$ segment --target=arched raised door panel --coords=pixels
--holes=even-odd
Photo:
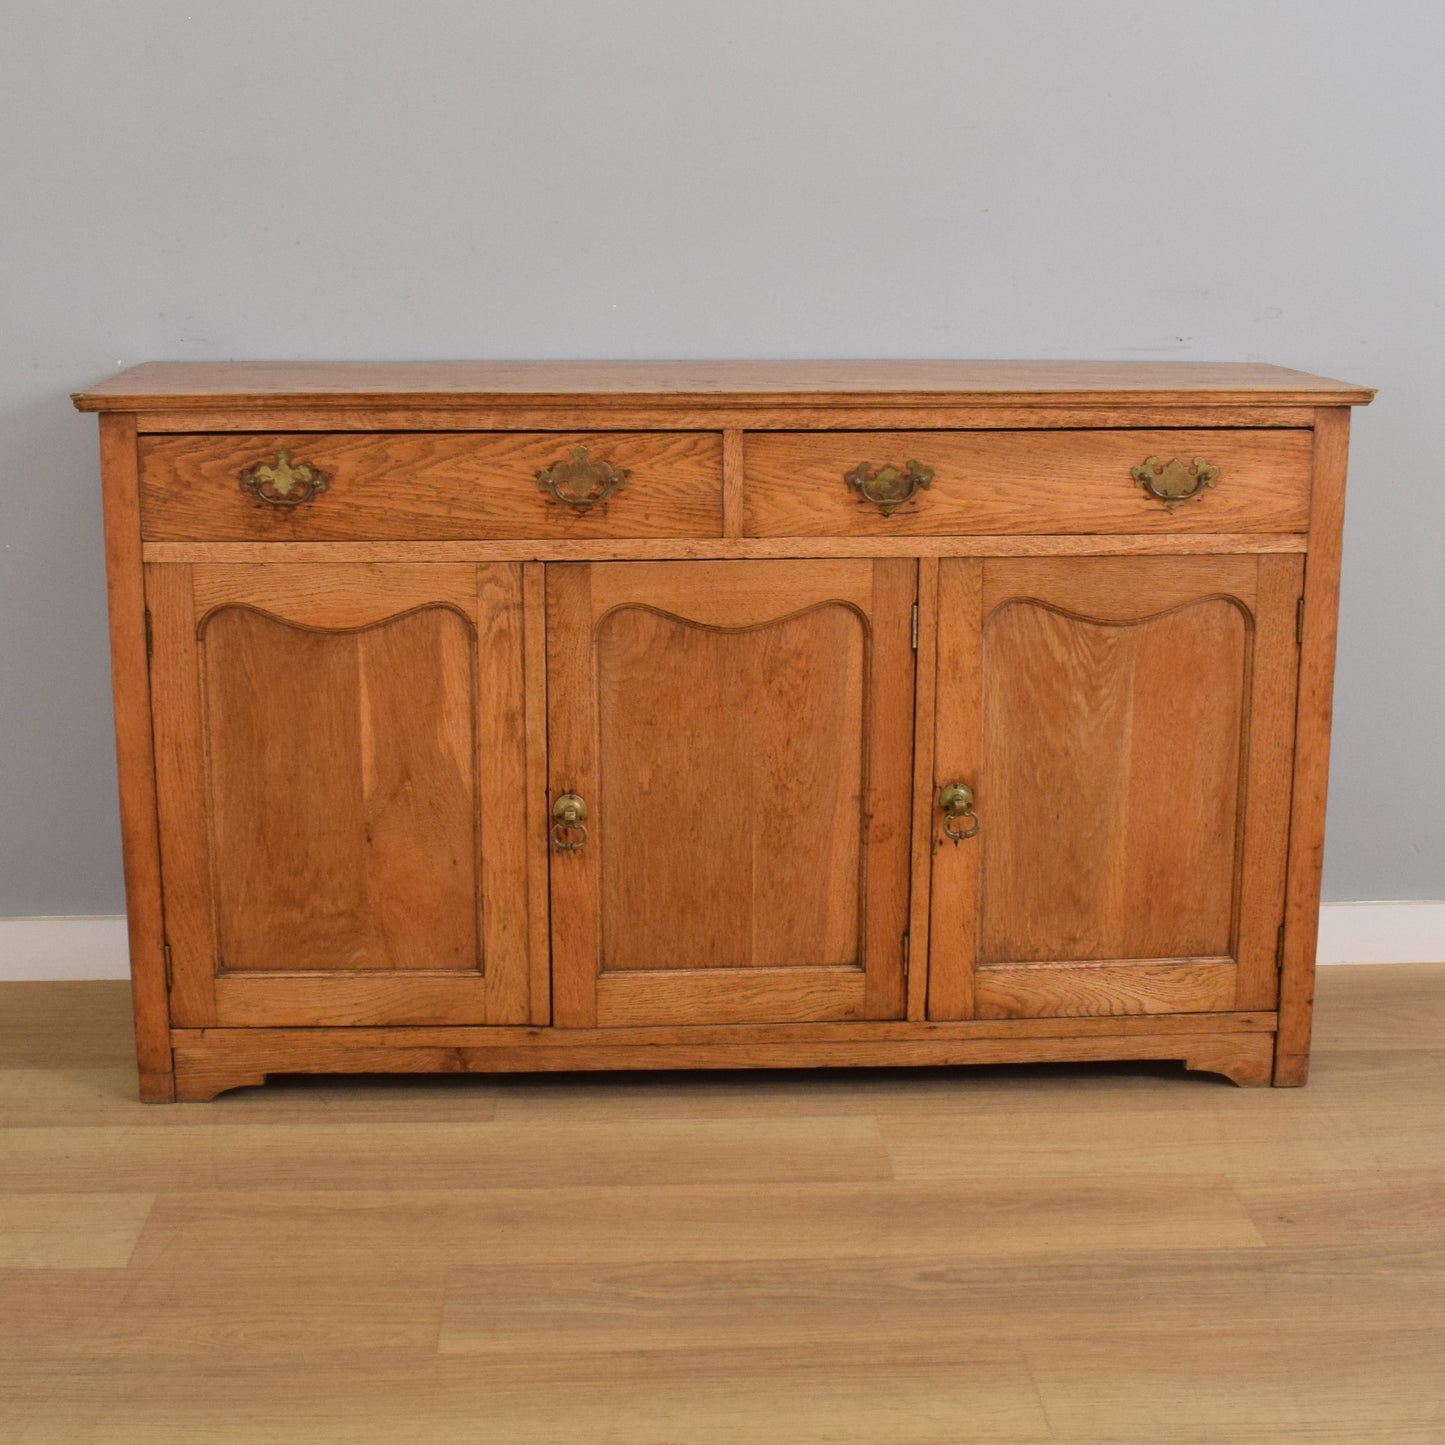
[[[940,564],[938,694],[935,769],[938,787],[960,780],[973,788],[979,831],[959,843],[934,829],[929,1016],[936,1019],[1056,1017],[1273,1009],[1277,1000],[1277,951],[1283,918],[1298,653],[1295,622],[1303,569],[1297,555],[1227,557],[945,560]]]
[[[179,1026],[520,1023],[528,1020],[527,920],[514,901],[527,893],[520,565],[161,564],[147,567],[163,895],[173,1011]]]
[[[914,662],[910,636],[918,564],[910,559],[562,564],[547,568],[549,771],[552,797],[576,793],[589,809],[583,827],[559,833],[551,864],[554,1022],[564,1026],[894,1019],[904,1015],[904,935],[907,930]]]

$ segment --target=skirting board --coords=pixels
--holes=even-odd
[[[55,917],[0,919],[0,981],[125,979],[128,975],[125,918],[121,916]],[[1328,903],[1322,906],[1318,953],[1319,964],[1445,962],[1445,901],[1429,902],[1360,902]]]

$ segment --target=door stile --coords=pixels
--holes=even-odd
[[[864,864],[862,869],[863,917],[864,1010],[867,1018],[896,1019],[907,1017],[906,980],[903,967],[904,936],[909,926],[912,821],[911,794],[917,665],[912,639],[913,608],[918,598],[918,563],[911,558],[874,561],[869,670],[869,731]],[[883,848],[895,838],[901,846]],[[906,677],[913,686],[898,685]]]
[[[1296,632],[1297,603],[1303,588],[1304,558],[1297,555],[1259,556],[1254,622],[1254,650],[1245,775],[1245,826],[1242,832],[1235,1009],[1244,1010],[1274,1009],[1278,1000],[1279,974],[1276,962],[1280,927],[1283,923],[1300,650]]]
[[[934,558],[921,558],[918,565],[917,597],[918,623],[915,634],[914,743],[912,810],[911,888],[908,932],[909,946],[905,976],[907,1019],[919,1022],[927,1017],[927,994],[930,941],[930,903],[933,843],[933,773],[936,729],[937,627],[939,592],[939,561]]]
[[[523,574],[520,563],[487,563],[476,567],[476,692],[472,702],[480,814],[476,826],[476,869],[479,882],[481,947],[488,1024],[519,1024],[529,1022],[529,917],[517,903],[528,891],[526,784]]]
[[[976,837],[955,842],[945,836],[938,801],[940,789],[953,782],[973,788],[980,831],[988,826],[989,801],[982,777],[984,750],[982,700],[980,682],[983,562],[970,558],[943,558],[939,563],[935,754],[932,791],[927,799],[932,844],[931,911],[929,942],[928,1018],[937,1020],[966,1019],[974,1017],[975,971],[978,959],[983,851]]]
[[[525,715],[525,838],[522,844],[527,866],[527,892],[529,995],[530,1023],[545,1026],[552,1022],[549,853],[550,803],[548,780],[547,655],[546,564],[531,562],[523,564],[524,711]]]
[[[211,909],[210,845],[206,811],[207,778],[202,746],[201,672],[195,625],[194,573],[191,564],[163,563],[146,565],[146,598],[151,617],[151,674],[165,938],[171,961],[170,1002],[172,1026],[205,1027],[217,1024],[214,970],[214,927]]]
[[[549,803],[547,817],[552,935],[552,1014],[555,1025],[566,1027],[595,1027],[597,1022],[597,984],[600,973],[600,850],[584,846],[564,851],[551,842],[551,801],[569,791],[595,803],[597,792],[595,667],[592,640],[591,564],[549,564],[546,569],[547,667],[546,676]]]

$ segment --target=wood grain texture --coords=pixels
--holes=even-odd
[[[1320,889],[1322,872],[1348,443],[1350,412],[1344,408],[1321,409],[1316,422],[1312,493],[1311,544],[1305,575],[1283,961],[1279,995],[1281,1022],[1275,1069],[1275,1084],[1298,1087],[1307,1081]]]
[[[810,1021],[866,1019],[871,1016],[865,973],[856,963],[840,964],[798,962],[795,957],[780,965],[757,965],[750,962],[731,968],[690,969],[657,967],[605,971],[597,983],[598,1019],[609,1027],[650,1024],[691,1026],[734,1022],[740,1019]],[[895,951],[896,967],[901,975],[901,940]],[[856,891],[856,884],[849,889],[848,903]],[[889,991],[901,994],[901,984]]]
[[[933,837],[933,782],[938,673],[939,564],[934,558],[919,559],[914,698],[914,755],[912,801],[911,900],[908,926],[910,945],[906,1016],[913,1021],[927,1018]]]
[[[428,567],[162,566],[151,570],[163,852],[174,975],[173,1017],[183,1023],[524,1022],[528,1017],[528,920],[513,900],[526,896],[521,566],[451,564]]]
[[[741,537],[743,528],[743,501],[744,473],[743,432],[737,428],[729,428],[723,432],[723,444],[722,465],[723,469],[722,536],[729,538]]]
[[[118,727],[135,952],[141,1088],[169,1098],[173,1046],[186,1049],[186,1097],[201,1097],[291,1067],[489,1071],[950,1061],[1069,1056],[1171,1057],[1259,1083],[1281,1007],[1276,1082],[1302,1082],[1308,1035],[1347,411],[1370,391],[1273,367],[1141,363],[504,363],[152,365],[76,398],[102,417]],[[578,444],[628,469],[628,484],[603,507],[579,512],[544,497],[534,475]],[[269,508],[241,491],[239,473],[283,448],[327,473],[329,489],[299,508]],[[916,456],[936,471],[932,486],[888,519],[846,493],[843,471]],[[1145,455],[1207,458],[1219,484],[1171,514],[1127,474]],[[569,787],[589,797],[594,837],[581,855],[549,852],[550,796]],[[956,779],[974,786],[984,833],[955,847],[939,829],[938,787]],[[143,688],[146,607],[155,615],[151,685]],[[144,842],[149,789],[163,825]],[[1275,962],[1284,917],[1284,999]],[[1293,633],[1302,592],[1306,645]]]
[[[523,853],[526,859],[530,973],[530,1023],[548,1025],[552,1019],[549,896],[549,831],[551,822],[548,783],[545,568],[538,563],[523,564],[523,603],[526,802]]]
[[[1127,626],[1194,603],[1201,597],[1219,595],[1237,599],[1253,612],[1258,586],[1258,569],[1253,557],[1228,555],[1171,555],[1166,559],[1092,560],[1075,568],[1062,566],[1047,558],[985,563],[981,604],[985,618],[1021,596],[1035,597],[1055,609],[1098,618],[1101,622]]]
[[[167,1248],[176,1271],[201,1267],[207,1246],[234,1233],[232,1265],[296,1271],[332,1230],[320,1253],[352,1276],[380,1247],[390,1255],[411,1208],[414,1245],[402,1255],[428,1279],[438,1262],[457,1272],[509,1263],[542,1276],[551,1268],[607,1266],[623,1277],[665,1265],[756,1262],[786,1272],[792,1261],[816,1261],[827,1270],[848,1269],[847,1261],[907,1261],[921,1270],[975,1266],[1001,1270],[1005,1279],[1090,1257],[1144,1254],[1137,1267],[1147,1271],[1171,1255],[1241,1250],[1265,1260],[1260,1226],[1230,1193],[1228,1176],[1191,1169],[1148,1173],[1119,1169],[1055,1179],[1035,1165],[1023,1179],[981,1178],[972,1189],[952,1180],[818,1179],[774,1156],[775,1178],[616,1185],[610,1168],[563,1188],[408,1188],[400,1171],[376,1171],[379,1186],[363,1191],[251,1190],[198,1199],[174,1196],[161,1201],[142,1250]],[[852,1125],[871,1094],[865,1079],[838,1083],[853,1103],[836,1135],[839,1143],[857,1138]],[[1207,1095],[1215,1105],[1260,1099],[1196,1079],[1189,1092]],[[755,1092],[766,1098],[784,1085],[783,1079],[761,1079]],[[660,1133],[650,1130],[628,1154],[637,1158]],[[517,1083],[553,1093],[557,1081],[531,1079]],[[1095,1104],[1075,1126],[1080,1132],[1103,1113]],[[833,1122],[824,1116],[812,1125],[826,1140]],[[806,1097],[816,1092],[807,1078],[790,1083]],[[585,1240],[577,1239],[579,1209],[589,1220]],[[509,1259],[496,1257],[498,1235],[510,1244]],[[1128,1090],[1116,1078],[1109,1098],[1128,1098]],[[633,1080],[619,1079],[612,1096],[625,1097]],[[1086,1071],[1070,1069],[1064,1077],[1077,1088]],[[1044,1090],[1054,1104],[1068,1097],[1064,1088]],[[576,1125],[560,1132],[564,1142],[583,1132]],[[839,1374],[858,1368],[856,1356],[839,1367]]]
[[[1073,431],[1038,432],[748,433],[745,442],[744,533],[750,536],[881,536],[977,533],[1085,533],[1302,532],[1308,521],[1310,437],[1309,431]],[[1172,511],[1132,480],[1131,468],[1151,456],[1188,463],[1201,454],[1220,471],[1216,484]],[[861,463],[902,467],[910,458],[933,470],[932,482],[888,516],[846,486],[845,476]]]
[[[185,564],[158,564],[145,567],[146,599],[152,622],[153,654],[150,673],[156,768],[156,805],[159,821],[159,858],[165,910],[164,936],[174,964],[170,993],[170,1023],[201,1027],[218,1023],[214,986],[217,969],[215,923],[212,909],[204,743],[205,729],[200,663],[195,636],[198,618],[194,588],[194,568]]]
[[[15,1221],[0,1282],[5,1430],[19,1441],[170,1445],[212,1438],[240,1445],[347,1445],[355,1440],[594,1445],[601,1429],[632,1445],[703,1441],[1046,1445],[1251,1445],[1268,1441],[1438,1445],[1445,1335],[1445,1174],[1438,1146],[1444,1094],[1445,967],[1415,966],[1322,969],[1314,1077],[1307,1091],[1245,1092],[1148,1064],[758,1075],[279,1080],[206,1109],[146,1108],[129,1099],[127,990],[120,983],[0,985],[0,1158],[0,1217]],[[113,1172],[158,1188],[117,1193]]]
[[[869,621],[845,602],[791,611],[792,599],[780,588],[777,620],[757,628],[725,629],[696,621],[705,605],[685,619],[641,606],[616,608],[598,621],[593,642],[598,680],[599,781],[602,947],[603,972],[661,968],[723,969],[783,967],[800,960],[857,967],[861,954],[866,746]]]
[[[1234,1006],[1241,1008],[1275,1008],[1279,995],[1278,943],[1284,916],[1300,652],[1296,636],[1297,611],[1303,584],[1303,559],[1287,557],[1257,558],[1258,578],[1254,622],[1251,719],[1246,751],[1245,816],[1237,862],[1238,915],[1236,933],[1239,970]]]
[[[187,1100],[202,1100],[232,1088],[261,1083],[265,1073],[297,1070],[354,1073],[574,1071],[580,1069],[651,1069],[717,1067],[821,1067],[883,1064],[1024,1062],[1034,1058],[1200,1057],[1214,1047],[1202,1035],[1260,1035],[1263,1043],[1224,1043],[1215,1050],[1221,1059],[1239,1061],[1271,1056],[1275,1021],[1273,1014],[1212,1013],[1074,1018],[1068,1021],[1065,1040],[1058,1020],[1018,1018],[929,1023],[812,1023],[721,1025],[691,1020],[683,1024],[573,1028],[330,1028],[322,1036],[307,1028],[175,1030],[172,1043],[186,1061]],[[919,1045],[909,1058],[889,1056],[902,1045]],[[1083,1055],[1058,1051],[1083,1039]]]
[[[341,541],[371,538],[414,540],[547,537],[580,538],[722,534],[722,447],[718,433],[608,433],[288,434],[146,438],[141,444],[141,518],[144,537],[161,540]],[[584,508],[564,503],[539,489],[536,475],[581,447],[627,474],[623,485],[604,501]],[[329,489],[295,506],[269,504],[250,495],[238,484],[243,471],[274,460],[280,450],[322,472]]]
[[[1210,1013],[1227,1011],[1235,1007],[1237,966],[1232,958],[1213,958],[1153,960],[1134,957],[1118,962],[1096,959],[1014,964],[986,964],[978,969],[975,980],[975,1012],[979,1018],[1040,1017],[1065,1018],[1106,1014],[1155,1014],[1191,1011]]]
[[[488,1023],[526,1023],[532,1018],[531,981],[536,971],[532,952],[534,924],[526,902],[531,881],[528,859],[532,840],[527,799],[529,773],[525,663],[524,570],[520,564],[491,564],[475,568],[478,679],[471,730],[478,784],[476,813],[477,871],[480,886],[482,965],[487,978],[486,1015]],[[420,700],[428,694],[419,690],[410,701],[414,718],[421,719]],[[411,897],[412,907],[419,906],[425,894],[418,888]],[[428,726],[443,712],[439,703]]]
[[[936,1018],[982,1013],[1170,1012],[1268,1006],[1273,973],[1293,714],[1293,607],[1298,573],[1285,558],[1262,582],[1254,558],[945,561],[942,577],[954,600],[941,608],[940,648],[960,651],[940,673],[938,783],[959,778],[976,788],[980,836],[935,854],[930,1015]]]
[[[218,970],[229,971],[481,970],[480,794],[474,733],[479,659],[472,619],[445,606],[425,606],[357,630],[322,630],[234,604],[216,609],[200,620],[209,834]]]
[[[63,1269],[122,1268],[129,1262],[156,1197],[150,1193],[116,1193],[89,1195],[0,1193],[0,1280],[6,1271],[22,1268]]]
[[[120,412],[99,420],[111,668],[127,917],[136,1049],[143,1089],[152,1102],[167,1102],[173,1095],[168,996],[166,980],[148,663],[148,627],[141,561],[141,533],[137,491],[138,471],[135,417]]]
[[[1002,400],[970,405],[955,400],[916,405],[877,402],[865,405],[792,403],[786,399],[749,405],[723,400],[708,402],[673,401],[641,406],[561,402],[553,404],[345,408],[338,406],[249,406],[141,411],[135,414],[140,435],[260,432],[625,431],[778,430],[1046,430],[1062,428],[1311,428],[1316,408],[1295,404],[1211,405],[1202,397],[1191,405],[1010,403]]]
[[[1334,405],[1367,403],[1374,391],[1285,368],[1253,363],[1083,361],[906,360],[803,360],[799,361],[697,361],[152,362],[129,369],[73,397],[80,410],[174,410],[217,406],[422,407],[441,404],[521,406],[585,398],[589,403],[621,406],[694,400],[760,403],[781,399],[822,404],[846,399],[869,403],[924,404],[942,397],[963,396],[974,401],[1111,404],[1123,403],[1244,405],[1263,403]]]
[[[984,620],[982,671],[986,759],[979,787],[990,819],[983,843],[981,963],[1222,955],[1231,954],[1250,634],[1249,618],[1233,600],[1207,594],[1184,606],[1121,623],[1104,607],[1080,614],[1055,610],[1048,579],[1036,573],[1009,585],[1019,596],[995,608]],[[1142,571],[1135,580],[1140,601],[1153,608],[1150,578]]]
[[[515,1047],[578,1047],[689,1043],[773,1043],[884,1042],[917,1039],[942,1043],[982,1039],[1011,1040],[1053,1036],[1060,1030],[1056,1020],[1008,1019],[916,1023],[901,1021],[752,1023],[723,1025],[611,1026],[605,1028],[552,1030],[530,1026],[340,1027],[328,1031],[327,1038],[338,1048],[400,1047],[414,1045],[442,1048],[484,1048],[495,1043]],[[1207,1015],[1191,1014],[1078,1018],[1069,1022],[1069,1031],[1085,1037],[1214,1032],[1274,1033],[1277,1015],[1266,1012],[1229,1012]],[[255,1041],[295,1059],[314,1037],[308,1028],[246,1028],[172,1029],[172,1042],[178,1047]]]
[[[932,855],[928,996],[929,1020],[969,1019],[975,1015],[974,980],[979,949],[982,852],[977,837],[960,841],[946,837],[938,803],[942,787],[956,783],[976,789],[984,761],[984,734],[978,672],[982,649],[982,591],[984,563],[978,559],[946,558],[939,563],[936,706],[933,780],[927,799]],[[988,816],[985,800],[979,824]]]
[[[528,1047],[493,1043],[474,1048],[438,1048],[422,1044],[349,1048],[325,1038],[306,1041],[305,1072],[380,1073],[506,1073],[590,1070],[855,1068],[1129,1060],[1177,1060],[1248,1086],[1269,1084],[1274,1045],[1268,1035],[1233,1033],[1065,1034],[950,1040],[913,1038],[883,1042],[789,1043],[689,1043],[565,1045],[548,1040]],[[277,1067],[265,1042],[249,1038],[253,1030],[212,1031],[199,1045],[177,1044],[175,1051],[177,1101],[206,1102],[225,1090],[259,1083]]]
[[[336,1128],[317,1118],[276,1129],[259,1120],[234,1121],[224,1134],[224,1151],[209,1160],[194,1146],[197,1131],[215,1145],[223,1142],[211,1125],[195,1118],[210,1111],[179,1111],[193,1116],[169,1128],[117,1125],[90,1138],[96,1157],[80,1159],[62,1146],[79,1142],[75,1128],[36,1128],[8,1132],[14,1166],[9,1194],[51,1193],[34,1187],[50,1175],[56,1188],[82,1195],[102,1167],[129,1190],[150,1183],[159,1192],[244,1189],[289,1191],[454,1188],[564,1188],[583,1172],[601,1185],[678,1185],[797,1179],[820,1183],[886,1180],[891,1171],[877,1130],[870,1119],[838,1120],[826,1140],[803,1119],[627,1120],[588,1129],[550,1129],[536,1122],[434,1121],[424,1129],[411,1122],[367,1124],[371,1148],[358,1148],[356,1126]]]
[[[624,564],[549,568],[549,691],[553,795],[575,790],[589,801],[587,846],[553,856],[553,924],[560,1023],[673,1021],[696,1009],[698,1021],[805,1018],[834,1017],[891,1017],[903,1012],[902,937],[906,933],[913,662],[910,639],[915,563]],[[561,1009],[565,973],[572,1006]],[[812,975],[785,983],[789,969]]]
[[[372,562],[694,560],[875,557],[1169,555],[1304,554],[1308,541],[1300,534],[1137,534],[948,536],[944,537],[759,538],[584,540],[555,539],[412,542],[145,542],[142,549],[144,561],[238,563],[331,561]]]

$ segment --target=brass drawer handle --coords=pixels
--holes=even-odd
[[[579,509],[585,509],[604,502],[614,493],[624,488],[628,472],[614,467],[605,461],[590,459],[587,446],[575,446],[570,457],[537,472],[538,489],[556,500]]]
[[[956,843],[973,837],[979,832],[980,824],[974,809],[974,792],[966,783],[952,782],[942,787],[939,797],[939,805],[944,814],[943,825],[944,834]],[[951,825],[971,819],[971,825],[957,830]]]
[[[275,506],[292,507],[307,503],[329,488],[329,482],[325,475],[307,463],[293,464],[289,451],[282,449],[277,452],[275,463],[259,464],[242,472],[239,477],[241,489],[261,501]]]
[[[934,476],[933,470],[910,458],[903,469],[889,463],[875,470],[871,463],[864,461],[846,474],[844,478],[849,490],[859,492],[862,501],[877,505],[883,516],[890,516],[901,506],[913,498],[918,491],[928,489]]]
[[[1167,510],[1173,511],[1187,501],[1200,495],[1203,488],[1214,486],[1219,475],[1219,468],[1209,465],[1204,457],[1195,457],[1190,466],[1174,458],[1164,465],[1157,456],[1150,456],[1142,463],[1131,468],[1131,475],[1137,484],[1164,503]]]
[[[560,795],[555,801],[552,809],[553,823],[550,830],[551,843],[559,851],[573,851],[581,849],[588,841],[588,832],[584,821],[587,816],[587,807],[584,799],[574,793],[568,792]],[[581,835],[575,839],[568,836],[574,832]]]

